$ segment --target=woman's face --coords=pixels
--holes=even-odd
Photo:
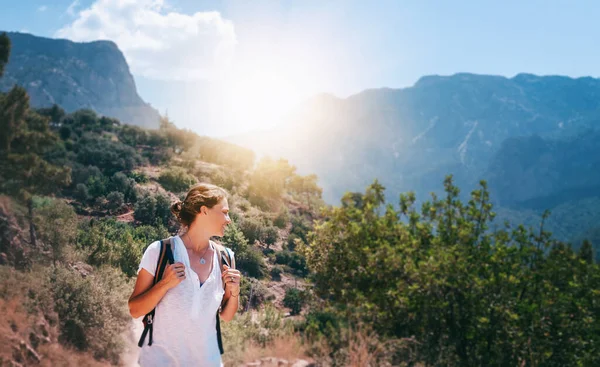
[[[211,232],[214,233],[213,235],[222,237],[224,234],[226,226],[232,222],[229,216],[229,211],[228,202],[226,198],[225,198],[211,208],[207,210],[207,219],[209,228],[211,228]]]

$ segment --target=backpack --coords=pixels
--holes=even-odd
[[[153,286],[160,281],[164,273],[167,264],[173,264],[174,260],[171,247],[172,245],[172,236],[171,238],[160,240],[160,251],[157,263],[157,270],[154,277]],[[147,334],[149,337],[148,346],[152,346],[153,336],[153,322],[155,314],[155,309],[154,309],[145,315],[143,319],[144,329],[138,343],[138,347],[142,347]],[[230,249],[224,246],[215,243],[215,247],[218,253],[219,265],[222,273],[224,271],[222,266],[226,265],[235,270],[235,260]],[[220,314],[222,304],[216,314],[216,326],[217,338],[220,354],[224,353],[222,342],[219,312]],[[223,286],[224,288],[224,282],[222,279]]]

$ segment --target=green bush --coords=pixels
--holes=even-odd
[[[196,179],[193,175],[188,174],[186,170],[180,167],[173,167],[162,172],[159,177],[158,182],[167,190],[176,193],[187,191],[190,187],[196,183]]]
[[[284,306],[290,308],[290,315],[299,315],[305,302],[304,296],[302,291],[296,288],[287,288],[285,294],[285,298],[284,296],[283,302]]]
[[[123,172],[116,172],[112,177],[110,181],[109,188],[110,190],[122,193],[124,197],[124,202],[131,203],[135,203],[137,199],[137,192],[135,188],[136,183],[134,179],[128,177]]]
[[[254,217],[243,217],[239,222],[239,227],[248,241],[250,245],[253,245],[256,241],[261,239],[263,235],[263,232],[267,227],[258,219]]]
[[[261,252],[254,248],[250,247],[246,250],[238,254],[236,252],[236,257],[237,267],[242,271],[246,272],[249,276],[254,277],[258,279],[262,279],[267,272],[267,268],[263,257]]]
[[[86,258],[86,262],[94,266],[109,265],[118,267],[128,276],[134,276],[137,272],[138,266],[145,249],[152,242],[168,237],[168,230],[160,224],[156,225],[135,227],[127,223],[117,221],[113,218],[102,220],[92,220],[82,223],[79,229],[77,242],[80,250]]]
[[[75,199],[77,199],[80,203],[85,204],[90,198],[90,197],[87,186],[82,183],[80,183],[76,185],[76,186],[74,194]]]
[[[86,133],[77,143],[75,148],[77,152],[77,161],[84,165],[94,165],[101,169],[105,175],[110,176],[119,171],[129,171],[142,164],[144,160],[135,149],[130,146],[104,138],[99,137],[97,134]]]
[[[283,272],[283,267],[279,265],[274,265],[276,266],[273,266],[270,272],[272,280],[276,281],[280,281],[281,279],[281,275]]]
[[[274,299],[265,286],[258,279],[250,277],[242,277],[240,292],[240,306],[242,310],[251,309],[255,309],[257,308],[267,301]],[[250,300],[250,296],[252,297]]]
[[[171,204],[170,198],[166,194],[159,193],[155,195],[156,205],[155,210],[155,216],[157,220],[165,226],[168,226],[170,221],[174,218],[170,210]]]
[[[60,199],[50,199],[42,204],[34,210],[34,220],[35,226],[38,232],[38,236],[45,248],[50,252],[52,261],[55,264],[60,261],[64,260],[67,248],[74,244],[77,234],[77,229],[78,223],[77,216],[72,206]]]
[[[279,239],[279,233],[276,227],[272,226],[265,227],[261,234],[261,242],[265,243],[267,246],[267,248],[276,243]]]
[[[107,207],[111,212],[115,212],[119,210],[123,206],[125,201],[124,198],[124,194],[120,192],[112,191],[114,192],[109,193],[106,198],[107,200]]]
[[[231,191],[240,179],[241,174],[236,174],[229,171],[225,171],[221,169],[216,169],[211,172],[210,177],[210,181],[214,184],[221,187],[225,188],[227,190]]]
[[[136,183],[145,183],[149,182],[149,178],[148,177],[145,173],[141,172],[137,172],[135,171],[129,174],[129,177],[133,179]]]
[[[288,222],[289,222],[289,213],[286,207],[283,207],[283,208],[278,214],[273,221],[273,224],[277,227],[281,229],[282,229],[286,227]]]
[[[148,194],[136,203],[134,211],[134,218],[143,224],[152,225],[156,223],[156,211],[157,203],[156,198],[152,195]]]
[[[55,307],[59,320],[60,340],[64,343],[71,345],[79,350],[92,352],[95,358],[107,360],[113,364],[118,364],[120,355],[124,349],[125,343],[122,337],[123,333],[128,329],[131,318],[127,311],[126,300],[131,289],[130,285],[119,271],[112,269],[101,269],[85,277],[75,271],[62,267],[57,267],[51,275],[48,284],[49,290],[53,296]]]
[[[275,260],[276,264],[286,265],[290,267],[290,268],[294,274],[299,276],[304,277],[308,274],[308,270],[305,257],[301,254],[297,252],[293,252],[285,250],[275,253]]]

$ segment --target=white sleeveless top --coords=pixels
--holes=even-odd
[[[198,275],[191,269],[188,255],[185,247],[179,236],[174,236],[172,242],[174,261],[184,263],[186,270],[186,279],[175,287],[169,290],[158,304],[156,308],[153,330],[153,346],[147,346],[148,335],[140,352],[139,363],[141,367],[152,366],[208,366],[222,367],[222,362],[217,340],[216,327],[216,314],[222,300],[224,293],[221,277],[221,271],[214,243],[209,242],[213,249],[213,259],[212,270],[205,282],[201,286]],[[160,249],[160,240],[151,244],[146,250],[141,261],[138,272],[143,268],[154,276]]]

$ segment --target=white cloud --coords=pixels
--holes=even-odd
[[[43,6],[38,7],[38,9],[36,9],[40,12],[43,12],[47,10],[49,8],[45,5],[41,5]]]
[[[67,14],[73,17],[76,16],[76,8],[80,5],[79,0],[74,0],[69,6],[66,11]]]
[[[75,20],[55,33],[55,37],[66,38],[76,41],[89,41],[102,39],[114,41],[123,52],[134,74],[156,79],[173,79],[178,80],[201,79],[209,79],[227,67],[232,58],[236,43],[236,37],[233,23],[225,19],[217,12],[198,12],[191,15],[170,11],[168,6],[161,0],[98,0],[89,7],[79,12]],[[69,8],[74,12],[77,0]]]

